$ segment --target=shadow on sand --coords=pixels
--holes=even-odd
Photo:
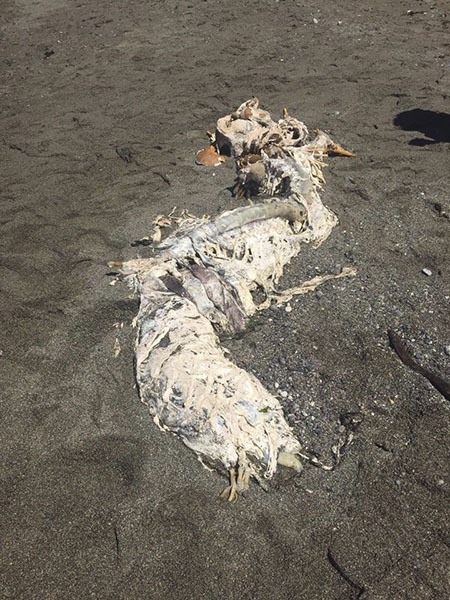
[[[428,110],[420,109],[412,109],[398,114],[393,121],[394,125],[406,131],[417,131],[424,134],[427,138],[414,138],[409,141],[409,145],[423,146],[445,142],[450,142],[450,114]]]

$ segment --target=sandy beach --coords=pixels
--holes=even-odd
[[[446,381],[450,380],[450,7],[445,0],[300,2],[128,1],[6,0],[2,3],[1,60],[0,367],[1,412],[0,427],[0,598],[15,600],[133,599],[258,600],[443,600],[450,597],[450,403],[427,379],[403,364],[389,343],[388,329],[396,330],[417,362]],[[151,234],[153,217],[178,209],[212,216],[243,203],[230,192],[236,171],[232,160],[210,169],[195,165],[195,153],[206,145],[217,120],[254,95],[276,117],[286,107],[310,128],[327,129],[335,140],[356,154],[354,158],[328,157],[322,199],[339,217],[339,224],[320,249],[308,247],[288,267],[281,286],[290,287],[318,274],[337,273],[344,265],[358,269],[355,277],[328,282],[315,292],[292,301],[290,313],[282,306],[259,313],[246,334],[226,341],[234,361],[257,376],[282,401],[286,418],[307,450],[328,463],[340,438],[351,432],[353,439],[335,470],[327,472],[307,463],[301,476],[280,473],[266,492],[256,484],[233,506],[218,497],[227,482],[220,474],[207,471],[177,437],[159,431],[138,396],[133,370],[134,336],[132,325],[139,301],[124,284],[111,285],[107,262],[150,255],[151,249],[131,244]]]

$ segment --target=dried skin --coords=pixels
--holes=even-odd
[[[303,221],[299,221],[300,231],[296,233],[294,224],[279,217],[254,220],[255,213],[264,214],[265,206],[253,206],[223,214],[215,222],[194,224],[190,221],[185,235],[168,237],[159,257],[127,262],[121,268],[141,295],[141,306],[137,321],[139,332],[136,354],[136,372],[141,396],[160,426],[175,433],[208,464],[229,470],[237,464],[245,468],[247,473],[259,479],[273,477],[280,452],[287,456],[300,456],[301,446],[284,419],[281,406],[254,376],[240,369],[225,357],[215,330],[232,332],[242,330],[246,318],[260,308],[255,305],[251,292],[258,287],[265,289],[268,299],[280,296],[275,287],[282,274],[284,265],[298,252],[305,241],[310,241],[311,230],[302,228]],[[324,276],[286,293],[290,296],[313,289],[328,277]],[[285,216],[302,215],[302,211],[294,206],[285,211]],[[292,458],[290,464],[298,466],[298,459]],[[230,229],[237,221],[244,224]]]
[[[328,236],[337,222],[336,216],[322,204],[319,193],[323,180],[321,159],[332,141],[321,131],[312,142],[306,143],[307,128],[286,113],[276,124],[254,98],[240,106],[236,112],[217,121],[216,147],[226,144],[231,155],[241,156],[245,148],[257,153],[257,157],[238,162],[245,186],[248,173],[269,198],[261,203],[225,212],[212,221],[186,216],[178,221],[178,230],[167,237],[153,258],[130,261],[121,266],[122,274],[140,295],[141,303],[137,320],[136,373],[141,397],[160,427],[175,433],[206,463],[230,472],[229,500],[235,501],[238,490],[247,485],[250,475],[260,480],[272,477],[279,462],[300,471],[301,447],[284,418],[281,405],[254,376],[239,368],[226,357],[217,337],[217,332],[233,333],[244,328],[246,318],[268,305],[272,299],[282,301],[311,290],[327,279],[355,274],[349,269],[336,276],[321,276],[284,292],[277,289],[284,267],[306,242],[319,246]],[[257,306],[251,293],[257,289],[264,290],[267,300]]]

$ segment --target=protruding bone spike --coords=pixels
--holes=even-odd
[[[220,495],[220,497],[226,499],[231,503],[236,503],[238,496],[237,491],[236,472],[234,467],[229,470],[230,485],[225,488]]]
[[[305,214],[305,210],[299,205],[287,202],[280,201],[270,202],[271,203],[259,204],[248,207],[241,207],[225,213],[217,218],[214,223],[219,234],[223,233],[232,229],[243,226],[252,222],[260,220],[265,220],[279,217],[287,220],[291,222],[304,220]]]
[[[285,106],[282,111],[282,115],[283,119],[287,119],[289,116],[288,110]]]
[[[338,155],[340,156],[353,157],[357,155],[345,149],[339,145],[335,143],[333,143],[328,147],[327,151],[329,155]]]

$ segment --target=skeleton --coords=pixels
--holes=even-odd
[[[258,193],[267,197],[257,204],[225,212],[214,220],[196,219],[189,215],[177,221],[178,229],[158,245],[153,258],[132,260],[125,263],[112,263],[140,296],[141,303],[137,317],[136,374],[140,395],[158,426],[179,436],[187,446],[195,452],[204,465],[229,471],[230,484],[222,494],[232,502],[247,488],[251,476],[261,483],[273,477],[278,463],[301,471],[302,447],[285,420],[280,402],[253,376],[235,365],[227,356],[219,341],[218,333],[232,334],[245,329],[246,320],[257,311],[267,307],[272,301],[285,302],[294,295],[306,293],[332,277],[344,277],[355,272],[345,268],[340,275],[318,277],[295,288],[279,292],[277,286],[285,265],[299,252],[302,244],[311,243],[317,246],[326,239],[337,222],[336,216],[322,204],[318,191],[322,182],[322,158],[331,142],[326,134],[319,133],[314,141],[305,144],[307,133],[305,125],[285,114],[282,123],[274,124],[267,112],[258,110],[257,101],[249,101],[241,106],[234,116],[219,119],[216,135],[217,151],[227,147],[239,160],[248,151],[260,153],[257,161],[238,167],[238,184],[244,191],[248,186],[248,176],[254,164],[261,163]],[[257,305],[252,293],[258,289],[264,292],[265,300]],[[277,148],[270,146],[274,130],[282,137],[277,139]]]

